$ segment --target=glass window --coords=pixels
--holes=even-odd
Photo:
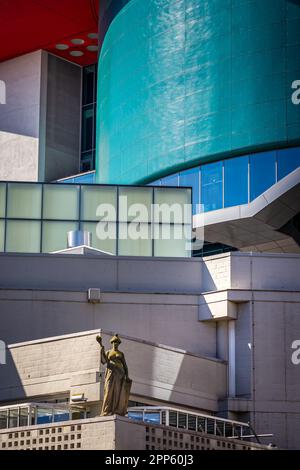
[[[6,198],[6,184],[2,183],[0,183],[0,218],[4,218],[5,216]]]
[[[179,174],[179,185],[182,186],[192,187],[193,210],[193,214],[195,214],[199,212],[197,205],[201,204],[200,203],[200,194],[199,173],[199,167],[186,171]]]
[[[95,154],[96,130],[96,112],[97,90],[97,64],[94,64],[83,68],[83,74],[82,107],[82,137],[81,172],[89,171],[95,169]]]
[[[128,414],[128,418],[138,421],[143,421],[143,412],[141,411],[129,411]]]
[[[54,414],[54,422],[59,422],[68,421],[70,418],[69,412],[66,410],[55,409],[53,410]]]
[[[116,240],[117,238],[116,223],[111,222],[107,222],[89,223],[86,222],[81,224],[81,229],[90,232],[92,235],[92,239],[91,246],[96,249],[98,249],[107,253],[115,255],[116,253]]]
[[[244,156],[246,157],[235,158],[224,161],[224,206],[227,207],[244,204],[248,203],[248,156]]]
[[[56,184],[58,185],[45,185],[44,188],[43,219],[73,220],[77,220],[79,212],[79,186]]]
[[[145,188],[133,187],[129,188],[123,187],[119,187],[119,220],[123,222],[135,220],[137,222],[151,222],[151,207],[153,200],[153,192],[152,188]]]
[[[17,408],[13,409],[10,409],[9,412],[9,428],[19,427],[18,426],[18,421],[19,409]]]
[[[250,156],[250,200],[254,199],[260,195],[269,188],[275,183],[276,173],[275,175],[276,169],[275,165],[276,157],[276,152],[265,152]]]
[[[223,207],[222,180],[222,162],[218,162],[210,164],[204,165],[201,168],[201,202],[204,206],[204,211],[208,211],[215,210],[219,209]]]
[[[161,181],[161,185],[164,186],[172,186],[177,187],[179,184],[179,178],[178,174],[174,174],[176,175],[172,175],[162,178]]]
[[[154,213],[154,221],[163,223],[163,222],[167,223],[171,220],[171,223],[191,223],[191,190],[178,188],[179,189],[168,189],[161,187],[163,188],[154,188],[154,200],[155,204]]]
[[[128,224],[126,223],[119,223],[118,255],[129,256],[152,256],[152,246],[151,225],[144,223],[138,223],[132,222]]]
[[[7,410],[0,410],[0,429],[6,429],[7,427]]]
[[[80,171],[83,172],[87,172],[93,170],[95,166],[95,150],[90,150],[92,151],[89,151],[82,153],[81,160],[81,166]]]
[[[20,408],[20,418],[19,426],[28,426],[29,409],[26,407],[22,408]]]
[[[11,218],[34,219],[41,219],[41,209],[42,189],[42,185],[36,184],[30,184],[12,183],[8,185],[7,218]]]
[[[6,247],[6,252],[40,253],[41,226],[40,221],[19,221],[7,220]]]
[[[65,249],[67,248],[67,232],[79,229],[78,228],[78,223],[74,222],[43,222],[42,243],[42,251],[45,253],[53,252]]]
[[[173,225],[163,224],[161,225],[155,224],[153,228],[154,230],[154,256],[163,257],[190,257],[190,237],[188,234],[191,234],[191,227],[180,225]],[[188,233],[186,232],[188,227]]]
[[[293,148],[291,149],[280,150],[277,152],[278,170],[278,180],[282,179],[283,178],[300,166],[300,148]]]
[[[0,220],[0,252],[3,252],[4,250],[4,245],[5,229],[5,222],[4,220]]]
[[[187,427],[187,415],[182,413],[178,413],[178,426],[179,428],[183,428],[186,429]]]
[[[82,152],[84,152],[88,150],[94,149],[95,145],[94,144],[94,133],[95,113],[95,109],[94,105],[90,105],[84,108],[83,107],[82,116]]]
[[[96,101],[95,92],[95,77],[96,79],[95,72],[95,65],[90,65],[92,66],[84,67],[83,70],[83,105],[86,105],[92,103]]]
[[[160,413],[159,411],[157,412],[145,412],[144,415],[144,422],[152,424],[160,424]]]
[[[104,215],[106,221],[116,221],[117,215],[116,213],[117,209],[117,187],[112,187],[86,186],[82,186],[81,191],[81,220],[99,221]],[[99,205],[103,205],[100,208]]]
[[[43,409],[39,407],[37,409],[37,423],[35,424],[48,424],[52,423],[52,421],[53,411],[50,409]]]
[[[188,415],[188,429],[190,430],[197,431],[197,425],[196,420],[197,422],[196,416],[192,415]]]

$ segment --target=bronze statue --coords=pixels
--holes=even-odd
[[[118,348],[121,341],[117,333],[116,335],[109,340],[112,344],[112,349],[106,351],[102,343],[102,338],[98,335],[96,339],[100,346],[101,350],[101,363],[106,365],[103,405],[102,404],[101,416],[106,416],[116,414],[123,416],[127,413],[127,411],[129,396],[132,383],[128,376],[128,370],[124,355]]]

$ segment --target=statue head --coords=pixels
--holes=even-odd
[[[121,341],[118,334],[115,334],[110,340],[110,342],[114,348],[118,348],[118,347],[121,342]]]

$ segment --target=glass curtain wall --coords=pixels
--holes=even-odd
[[[191,240],[191,188],[170,188],[60,184],[26,183],[4,183],[0,184],[0,250],[6,252],[49,253],[67,248],[67,232],[74,230],[86,230],[92,233],[92,247],[115,255],[142,256],[165,256],[186,257],[190,256],[190,248],[187,243]],[[175,204],[178,211],[173,213]]]
[[[299,167],[300,167],[300,148],[291,148],[280,150],[260,153],[232,158],[207,164],[174,174],[158,180],[153,183],[153,185],[172,186],[191,186],[193,189],[193,214],[201,212],[199,204],[202,204],[204,212],[245,204],[253,200],[277,182]]]

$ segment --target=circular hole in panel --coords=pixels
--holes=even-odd
[[[69,46],[66,44],[56,44],[56,49],[61,50],[65,50],[69,49]]]
[[[76,38],[71,40],[72,44],[76,45],[80,45],[84,44],[85,41],[84,40],[79,38]]]
[[[98,46],[96,45],[89,45],[88,47],[87,45],[87,50],[91,52],[97,52],[98,50]]]
[[[85,54],[81,51],[71,51],[70,54],[71,56],[76,57],[80,57],[84,55]]]

